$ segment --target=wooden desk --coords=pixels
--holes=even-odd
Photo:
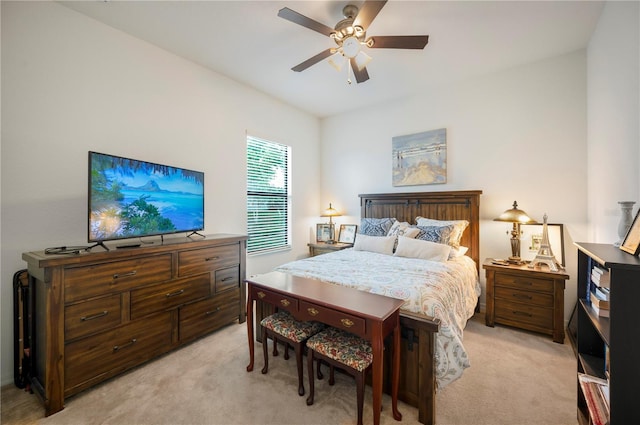
[[[298,277],[279,272],[271,272],[266,274],[253,276],[246,280],[248,297],[247,308],[247,325],[250,362],[247,368],[248,373],[253,370],[254,364],[253,304],[257,299],[288,311],[299,321],[315,320],[345,330],[369,340],[373,351],[372,376],[374,425],[379,425],[382,398],[383,376],[383,343],[386,336],[393,332],[392,408],[394,419],[400,421],[402,416],[397,407],[398,381],[400,362],[400,331],[399,310],[405,301],[311,279]]]

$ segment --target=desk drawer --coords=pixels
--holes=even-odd
[[[65,302],[69,303],[78,300],[91,298],[97,296],[127,291],[141,285],[167,280],[171,278],[171,254],[143,257],[135,259],[94,265],[83,267],[65,269],[64,283],[65,289]]]
[[[120,327],[114,330],[68,344],[65,348],[65,392],[72,392],[73,387],[80,385],[89,380],[101,380],[113,374],[134,366],[169,350],[172,342],[172,324],[169,312],[167,312]]]
[[[179,276],[183,276],[212,271],[225,267],[236,265],[240,263],[240,252],[238,244],[234,244],[189,251],[184,251],[179,253],[178,265]]]
[[[495,273],[495,285],[530,291],[553,293],[553,281],[548,279],[530,278],[530,277],[504,273]]]
[[[253,298],[275,306],[281,309],[284,309],[293,312],[298,312],[298,300],[295,298],[289,297],[283,294],[281,294],[260,288],[252,287],[253,294]]]
[[[552,308],[553,306],[553,295],[548,293],[540,293],[528,291],[517,290],[504,287],[495,287],[495,299],[502,299],[526,304]]]
[[[131,316],[132,320],[149,314],[158,311],[169,309],[196,300],[210,296],[210,276],[208,272],[197,276],[185,279],[181,279],[151,286],[131,291]]]
[[[121,294],[115,294],[110,296],[97,299],[65,307],[65,340],[71,340],[92,333],[94,333],[114,327],[121,323]]]
[[[340,329],[362,336],[366,335],[365,319],[351,315],[304,301],[300,301],[300,320],[312,320],[319,321],[334,327]]]

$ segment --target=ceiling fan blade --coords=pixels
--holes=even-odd
[[[366,68],[366,67],[359,68],[355,60],[355,58],[351,58],[350,60],[351,68],[353,72],[356,79],[357,83],[361,83],[367,81],[369,78],[368,72]]]
[[[333,54],[331,47],[330,49],[325,50],[301,63],[291,69],[296,72],[300,72],[306,69],[328,57]]]
[[[410,49],[424,49],[428,42],[429,37],[427,34],[422,36],[376,36],[368,38],[374,43],[369,47],[374,48],[387,48]]]
[[[334,29],[314,20],[303,15],[286,7],[279,10],[278,16],[287,20],[305,27],[320,33],[324,35],[329,36],[336,31]]]
[[[381,1],[367,0],[360,9],[357,15],[354,20],[353,25],[355,26],[359,26],[366,30],[386,3],[388,0]]]

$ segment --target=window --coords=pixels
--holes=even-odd
[[[255,253],[290,248],[289,228],[289,212],[290,200],[289,185],[290,146],[275,143],[247,136],[247,222],[248,232],[247,253]]]

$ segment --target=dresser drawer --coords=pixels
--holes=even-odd
[[[190,304],[185,306],[180,309],[180,325],[179,329],[181,342],[186,341],[217,329],[238,319],[240,312],[240,302],[239,290],[234,291],[226,291],[211,298]]]
[[[554,299],[552,294],[548,293],[540,293],[514,289],[507,287],[495,287],[495,299],[502,299],[514,302],[518,302],[526,304],[535,305],[543,307],[553,308],[553,303]]]
[[[214,270],[239,264],[240,260],[240,252],[238,244],[234,244],[189,251],[183,251],[179,253],[179,276],[185,276]]]
[[[313,320],[320,321],[331,326],[362,336],[366,335],[365,319],[357,317],[351,315],[303,301],[300,301],[300,320]]]
[[[109,296],[65,307],[65,340],[71,340],[82,336],[112,328],[121,324],[121,298],[120,294],[114,294]]]
[[[553,309],[528,305],[519,303],[505,302],[498,304],[495,308],[495,320],[507,324],[518,323],[531,325],[537,327],[547,329],[552,329],[553,325]]]
[[[215,271],[215,292],[218,293],[231,289],[239,288],[239,267],[235,266],[224,269]]]
[[[167,280],[171,278],[171,254],[145,257],[109,263],[104,263],[83,267],[64,269],[65,302],[71,302],[92,297],[126,291],[141,285]]]
[[[73,388],[90,380],[99,381],[134,366],[171,349],[172,337],[172,324],[170,313],[166,312],[158,315],[152,316],[145,320],[141,320],[95,336],[86,338],[66,345],[65,350],[65,394],[74,393]]]
[[[154,285],[131,291],[131,316],[132,320],[142,317],[154,312],[165,310],[196,300],[210,296],[210,277],[209,273],[205,273],[189,278],[176,280]]]
[[[553,293],[553,281],[548,279],[532,278],[532,277],[503,273],[496,273],[495,278],[495,286],[501,286],[524,290]]]
[[[289,297],[285,295],[273,292],[260,288],[253,287],[252,289],[254,298],[275,306],[280,309],[284,309],[293,312],[298,312],[298,299]]]

